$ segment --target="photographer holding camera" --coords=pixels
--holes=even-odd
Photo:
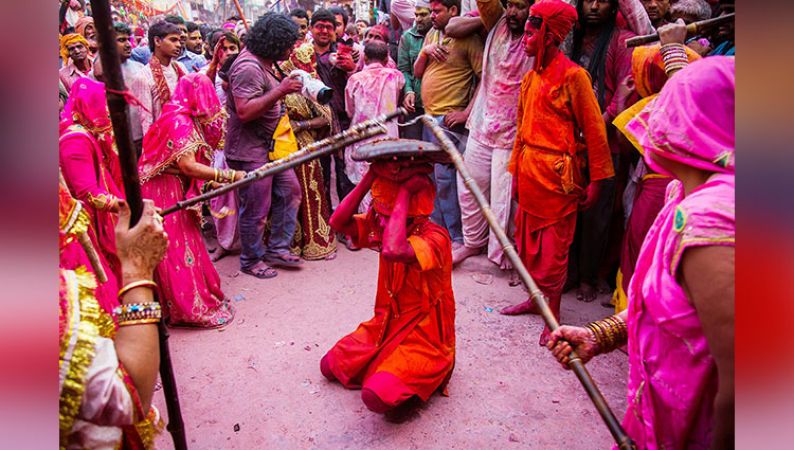
[[[270,13],[259,17],[245,37],[245,48],[233,63],[228,75],[227,107],[230,114],[224,151],[229,167],[236,170],[252,171],[269,161],[268,153],[273,149],[273,135],[281,118],[285,112],[282,100],[288,95],[300,92],[304,84],[297,76],[288,76],[279,81],[273,65],[288,58],[298,38],[298,27],[287,15]],[[239,190],[240,205],[238,219],[242,250],[240,260],[241,272],[263,279],[275,277],[278,273],[270,266],[295,267],[301,264],[300,258],[289,253],[289,246],[296,229],[298,208],[301,200],[301,190],[295,171],[284,171],[272,177],[263,178]],[[269,213],[273,196],[275,200],[271,231],[267,249],[263,243],[264,225]]]

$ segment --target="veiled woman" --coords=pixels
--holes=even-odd
[[[143,197],[153,199],[158,207],[163,208],[173,205],[178,201],[197,196],[208,181],[224,183],[241,179],[246,173],[229,169],[222,171],[210,167],[212,152],[223,145],[226,114],[220,104],[212,82],[205,75],[196,73],[185,76],[178,83],[170,102],[164,106],[163,112],[144,137],[143,152],[139,165]],[[168,323],[172,326],[177,325],[210,328],[226,325],[233,319],[234,311],[222,292],[220,278],[211,261],[201,234],[201,210],[199,205],[165,216],[164,227],[169,236],[170,244],[162,263],[158,267],[155,275]]]

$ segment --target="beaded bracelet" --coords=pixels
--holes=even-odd
[[[592,331],[595,337],[601,353],[607,353],[625,344],[627,340],[627,329],[626,324],[623,320],[616,316],[611,316],[601,320],[588,323],[585,327]]]
[[[150,280],[141,280],[134,282],[130,283],[121,288],[118,293],[118,298],[120,298],[125,294],[131,290],[138,287],[148,287],[154,289],[158,286],[154,281]]]
[[[162,314],[161,305],[156,302],[150,302],[146,303],[138,303],[124,304],[114,308],[113,312],[118,318],[119,327],[120,326],[155,323],[160,321]]]

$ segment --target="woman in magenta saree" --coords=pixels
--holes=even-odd
[[[143,197],[153,199],[158,207],[165,208],[185,199],[197,196],[207,181],[228,182],[242,178],[245,172],[221,171],[210,167],[212,151],[222,145],[224,135],[226,114],[220,104],[212,82],[205,75],[196,73],[181,78],[170,102],[164,106],[163,112],[144,137],[142,158],[138,161]],[[200,204],[164,217],[164,228],[169,237],[169,248],[155,275],[168,325],[210,328],[224,326],[234,318],[234,309],[222,293],[220,278],[211,261],[201,234],[201,213]]]
[[[103,266],[108,281],[99,285],[96,298],[108,313],[119,304],[117,297],[117,280],[121,274],[120,264],[116,256],[115,231],[119,199],[123,199],[121,175],[107,103],[104,84],[87,78],[80,78],[74,84],[61,117],[59,145],[59,163],[65,184],[73,197],[80,201],[80,208],[84,208],[89,218],[88,234]],[[70,249],[60,255],[62,268],[75,269],[81,260]],[[72,250],[81,253],[79,246],[71,246]]]
[[[628,404],[622,425],[640,449],[691,449],[728,448],[733,445],[734,381],[735,137],[735,61],[733,57],[713,56],[694,63],[672,76],[659,95],[628,123],[626,130],[644,150],[644,160],[651,170],[674,178],[667,189],[665,204],[650,229],[642,246],[628,293],[628,309],[617,315],[580,327],[563,326],[552,333],[549,345],[556,357],[567,367],[572,344],[583,361],[627,343],[629,356]]]

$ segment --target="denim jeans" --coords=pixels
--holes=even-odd
[[[261,179],[239,189],[239,200],[238,223],[242,250],[240,260],[241,269],[250,268],[259,262],[267,254],[282,254],[288,251],[297,226],[297,216],[301,198],[301,188],[294,170],[288,169],[273,176]],[[263,163],[226,160],[229,167],[235,170],[253,171]],[[271,233],[266,249],[263,240],[266,220],[271,212],[271,202],[273,207],[271,218]]]
[[[464,240],[462,230],[461,213],[457,190],[457,171],[453,164],[434,164],[434,179],[437,191],[431,219],[448,230],[452,241],[462,244]],[[444,116],[433,116],[437,123],[446,131],[447,136],[462,155],[465,151],[467,140],[467,131],[463,125],[458,126],[451,130],[442,125]],[[436,138],[428,127],[423,128],[423,140],[428,142],[437,143]]]

